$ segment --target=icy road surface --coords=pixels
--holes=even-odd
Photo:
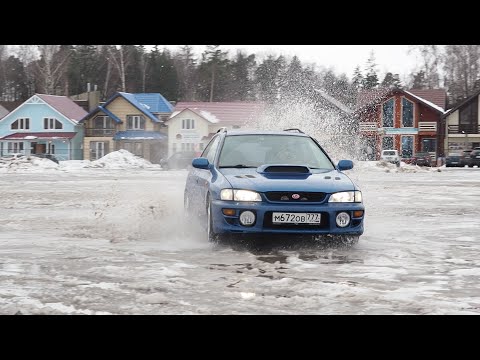
[[[389,172],[374,166],[364,166],[347,173],[362,187],[366,209],[366,231],[357,245],[349,249],[313,244],[276,246],[272,239],[265,245],[228,245],[217,247],[207,244],[194,226],[183,222],[183,188],[187,171],[85,169],[47,170],[37,173],[0,173],[0,314],[480,314],[480,219],[478,212],[480,193],[480,169],[444,169],[440,172],[425,170],[414,172]]]

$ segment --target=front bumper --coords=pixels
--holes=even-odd
[[[311,204],[283,204],[263,202],[250,202],[246,203],[229,201],[215,200],[212,204],[213,232],[220,234],[226,234],[241,233],[245,234],[266,233],[304,234],[321,235],[362,235],[364,231],[363,223],[364,215],[357,218],[353,216],[353,211],[358,210],[365,210],[363,203],[333,203]],[[306,225],[300,224],[276,225],[272,224],[271,217],[272,212],[322,213],[322,220],[320,225]],[[244,226],[240,224],[239,219],[240,213],[246,210],[254,212],[256,216],[256,222],[251,226]],[[341,228],[336,225],[336,217],[339,212],[348,212],[352,220],[347,227]],[[222,209],[235,209],[235,215],[231,216],[227,216],[223,214]]]

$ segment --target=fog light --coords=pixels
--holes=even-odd
[[[353,217],[357,218],[362,217],[364,212],[361,210],[357,210],[353,212]]]
[[[234,216],[235,214],[235,209],[222,209],[223,214],[227,216]]]
[[[337,226],[341,227],[345,227],[349,225],[350,221],[350,217],[348,213],[344,212],[340,212],[342,213],[337,214],[336,218],[336,222]]]
[[[255,222],[255,220],[256,218],[254,213],[250,211],[243,211],[240,215],[239,219],[240,223],[244,226],[252,226]]]

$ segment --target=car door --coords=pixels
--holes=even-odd
[[[195,213],[200,214],[204,214],[206,209],[206,198],[210,182],[212,177],[212,172],[208,169],[201,169],[193,168],[187,180],[187,188],[188,196],[191,201],[191,205]],[[207,146],[201,156],[208,159],[210,164],[214,163],[215,158],[220,141],[220,136],[215,136]]]

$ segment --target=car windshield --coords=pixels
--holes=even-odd
[[[431,155],[427,152],[418,152],[416,155],[417,157],[422,156],[429,156]]]
[[[221,152],[218,165],[220,168],[235,167],[241,168],[246,167],[256,167],[266,164],[277,164],[304,165],[314,169],[334,169],[334,165],[311,138],[302,136],[268,135],[232,135],[226,137]]]
[[[385,151],[384,150],[383,155],[391,156],[394,156],[395,155],[395,151]]]
[[[449,153],[449,155],[447,156],[452,157],[460,157],[460,154],[458,153]]]

